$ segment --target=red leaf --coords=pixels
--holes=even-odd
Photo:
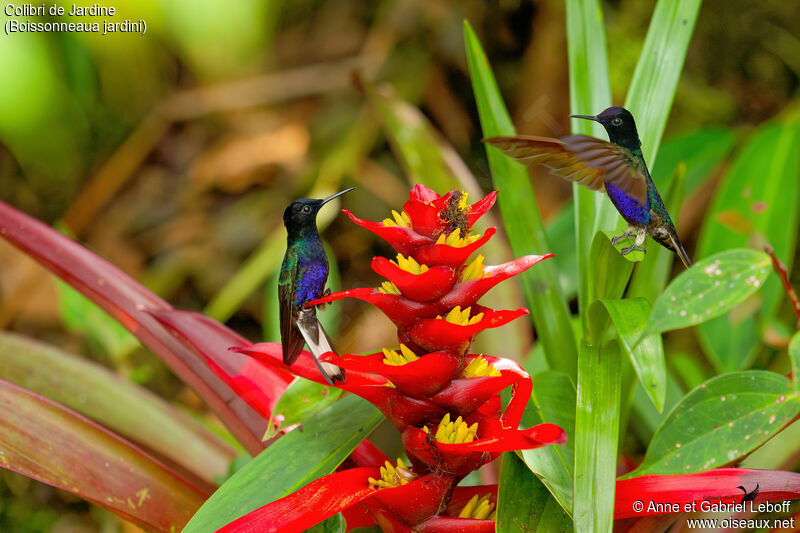
[[[410,483],[398,487],[381,489],[370,498],[371,502],[376,502],[388,510],[408,524],[413,525],[427,519],[437,512],[442,501],[451,490],[456,480],[454,476],[446,473],[437,471],[420,477]]]
[[[434,242],[427,237],[421,235],[409,227],[403,226],[386,226],[381,222],[374,222],[361,219],[352,214],[349,210],[343,209],[342,212],[346,214],[354,223],[374,233],[385,240],[398,252],[408,255],[418,246]]]
[[[457,247],[444,244],[438,244],[432,243],[419,246],[409,252],[412,257],[421,264],[425,264],[429,266],[438,265],[443,265],[455,267],[462,265],[471,254],[486,243],[496,232],[496,228],[490,226],[482,236],[470,244],[462,247]]]
[[[449,384],[457,370],[462,363],[463,358],[451,352],[434,352],[423,355],[415,361],[399,366],[388,365],[383,362],[385,357],[383,352],[361,356],[347,354],[339,358],[329,360],[348,370],[374,373],[384,376],[401,391],[413,397],[427,398]]]
[[[250,357],[229,351],[229,346],[247,344],[247,340],[215,321],[200,313],[176,310],[153,312],[154,316],[184,342],[187,346],[203,356],[211,369],[242,399],[264,418],[269,418],[280,396],[286,389],[293,378],[289,373],[275,371],[257,363]],[[244,418],[249,414],[249,410],[244,410],[238,414]]]
[[[48,399],[0,379],[0,464],[6,468],[75,494],[144,527],[161,531],[180,530],[211,494],[211,490],[198,488],[180,475],[128,442],[84,417]]]
[[[147,347],[163,359],[178,376],[195,390],[214,411],[249,452],[255,454],[263,449],[261,439],[268,423],[232,391],[230,387],[207,366],[205,360],[174,337],[151,313],[172,310],[171,306],[111,264],[76,242],[66,237],[39,221],[5,204],[0,201],[0,235],[29,255],[102,308],[129,330]],[[208,327],[205,323],[197,328]]]
[[[400,268],[397,264],[383,257],[374,257],[371,266],[375,272],[391,281],[405,297],[418,302],[430,302],[439,298],[450,290],[458,278],[458,272],[454,268],[446,266],[435,266],[420,274],[413,274]]]
[[[368,486],[367,477],[380,478],[380,472],[378,467],[362,467],[333,473],[318,479],[291,494],[257,509],[219,529],[217,533],[260,533],[279,532],[284,533],[301,532],[373,495],[378,491]]]
[[[473,496],[477,495],[479,498],[489,493],[491,502],[496,504],[497,498],[498,484],[492,485],[468,486],[459,486],[455,487],[444,514],[451,516],[457,516],[463,508]]]
[[[486,277],[455,284],[449,292],[443,295],[437,303],[438,308],[442,310],[460,306],[464,308],[472,306],[487,292],[497,284],[526,270],[541,261],[553,257],[553,253],[544,255],[528,255],[500,265],[490,266],[485,266]]]
[[[677,504],[682,512],[686,503],[696,502],[696,510],[701,511],[701,502],[733,504],[741,502],[745,493],[737,487],[742,486],[750,492],[758,485],[759,491],[753,504],[766,501],[779,501],[800,498],[800,474],[794,472],[729,468],[721,468],[700,473],[681,475],[649,475],[620,480],[616,482],[615,510],[614,519],[669,513],[672,505]],[[634,510],[639,501],[644,505],[641,511]]]
[[[481,520],[477,519],[462,518],[438,516],[434,516],[424,522],[415,526],[414,530],[420,533],[494,533],[496,524],[495,520],[485,519]]]
[[[498,193],[498,191],[493,191],[472,205],[468,217],[468,226],[470,227],[495,204]]]
[[[464,325],[455,324],[443,319],[423,318],[416,320],[413,325],[400,333],[401,341],[406,337],[418,346],[429,351],[451,350],[457,352],[463,352],[470,344],[474,336],[486,329],[502,326],[519,317],[530,313],[527,309],[495,311],[478,305],[472,307],[471,316],[476,316],[480,313],[484,314],[483,318],[474,324]]]
[[[311,306],[334,301],[348,297],[356,298],[367,302],[377,307],[398,327],[406,327],[412,325],[419,317],[434,317],[441,312],[432,304],[419,303],[399,295],[382,293],[373,288],[357,288],[334,293],[324,297],[308,302],[306,306]]]

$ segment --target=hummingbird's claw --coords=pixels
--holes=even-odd
[[[625,247],[620,250],[621,255],[626,255],[631,252],[635,250],[642,251],[640,252],[646,253],[645,247],[641,246],[634,245],[632,246]]]
[[[627,232],[623,234],[612,238],[610,243],[614,246],[615,246],[620,242],[624,240],[635,236],[635,233],[631,232]]]

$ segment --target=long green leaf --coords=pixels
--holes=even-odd
[[[214,437],[204,428],[150,392],[93,363],[70,355],[47,345],[11,333],[0,333],[0,379],[6,380],[67,406],[185,468],[210,483],[214,483],[216,477],[226,475],[234,453]]]
[[[620,300],[601,299],[595,302],[590,309],[590,316],[596,316],[602,307],[603,311],[608,314],[617,331],[620,345],[629,357],[639,379],[651,400],[659,412],[663,410],[666,392],[666,370],[663,346],[659,334],[652,334],[639,341],[646,328],[648,318],[651,312],[651,307],[647,300],[640,298]]]
[[[550,251],[533,190],[526,170],[523,166],[507,157],[494,147],[487,146],[487,155],[495,187],[499,192],[498,201],[505,227],[513,252],[516,256]],[[546,356],[551,368],[560,370],[571,376],[576,376],[577,349],[569,319],[569,311],[562,295],[553,263],[544,262],[522,274],[521,279],[526,299],[533,312],[532,316],[539,338],[544,346]],[[514,135],[514,129],[485,54],[476,35],[466,20],[464,26],[466,52],[472,85],[484,136]]]
[[[655,162],[661,138],[665,127],[697,16],[702,0],[662,0],[656,4],[642,52],[639,57],[627,95],[625,107],[635,116],[645,158],[651,165]]]
[[[567,513],[559,505],[546,488],[514,453],[503,453],[498,492],[498,505],[496,521],[496,531],[500,533],[526,531],[535,531],[539,533],[565,533],[573,530],[572,523]]]
[[[566,12],[570,89],[570,113],[594,115],[611,105],[611,97],[602,10],[598,0],[567,0]],[[588,277],[590,270],[589,255],[593,237],[599,229],[615,229],[619,224],[619,218],[613,205],[605,195],[598,194],[574,183],[573,192],[575,207],[576,247],[579,282],[578,286],[579,308],[582,312],[588,308]],[[572,131],[605,139],[605,132],[598,123],[580,119],[572,119]]]
[[[703,224],[696,255],[704,257],[726,249],[745,246],[761,248],[767,242],[772,245],[777,256],[791,269],[798,231],[798,199],[800,195],[800,128],[797,123],[800,115],[796,114],[787,123],[769,123],[761,127],[740,153],[720,186]],[[711,360],[718,370],[734,370],[746,367],[758,348],[759,340],[755,317],[745,315],[740,311],[701,326],[698,331],[701,341]],[[762,292],[763,300],[759,317],[766,319],[774,315],[783,293],[778,279],[766,281]]]
[[[281,396],[273,409],[272,418],[269,428],[270,433],[265,436],[271,436],[276,430],[272,427],[287,428],[321,411],[337,401],[343,393],[342,389],[327,386],[305,379],[295,379]]]
[[[575,429],[574,507],[573,517],[577,531],[611,532],[613,523],[615,478],[616,472],[621,381],[621,369],[619,348],[617,342],[613,341],[599,348],[583,343],[580,354]]]
[[[187,533],[202,533],[213,531],[258,508],[290,493],[314,480],[331,473],[380,422],[382,416],[371,404],[351,394],[304,422],[302,431],[295,430],[282,437],[231,477],[200,509],[183,531]]]
[[[573,488],[574,478],[573,473],[575,458],[575,419],[576,389],[570,378],[564,374],[556,371],[545,371],[533,376],[532,402],[528,404],[522,420],[524,426],[531,427],[541,423],[553,423],[563,428],[571,438],[567,443],[518,452],[530,470],[538,476],[567,513],[571,513],[573,508]]]
[[[789,380],[779,374],[763,371],[742,371],[715,377],[692,390],[668,415],[652,439],[645,458],[641,465],[625,477],[631,477],[648,474],[663,474],[692,473],[723,466],[748,454],[774,435],[800,413],[800,395]]]
[[[192,485],[183,478],[126,441],[79,415],[45,398],[5,381],[0,380],[0,466],[62,489],[103,507],[146,528],[159,531],[170,531],[182,528],[209,493]]]

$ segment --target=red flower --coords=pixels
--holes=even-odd
[[[400,346],[364,356],[325,354],[322,358],[347,370],[346,381],[336,386],[363,397],[378,407],[401,433],[404,449],[413,465],[391,464],[377,453],[358,453],[360,468],[340,471],[316,480],[304,489],[263,507],[227,526],[224,531],[300,530],[345,509],[361,525],[372,520],[386,531],[493,531],[492,513],[496,501],[496,486],[462,501],[465,490],[455,486],[466,475],[504,452],[565,443],[567,436],[560,427],[547,423],[523,430],[517,429],[532,389],[530,377],[517,363],[504,358],[466,353],[476,335],[485,329],[501,326],[529,312],[525,309],[498,311],[477,304],[478,299],[495,285],[551,256],[533,254],[499,266],[484,266],[481,254],[465,265],[466,259],[496,232],[491,227],[481,236],[470,231],[475,221],[495,203],[496,192],[469,206],[464,192],[454,191],[442,196],[419,184],[414,188],[402,211],[381,222],[368,222],[345,211],[354,222],[387,240],[399,252],[395,259],[374,258],[371,268],[387,280],[378,288],[350,289],[309,302],[309,306],[353,296],[380,308],[397,327]],[[310,354],[304,352],[290,369],[283,365],[279,343],[264,343],[234,348],[262,363],[323,384]],[[511,387],[511,398],[506,408],[502,409],[499,392]]]

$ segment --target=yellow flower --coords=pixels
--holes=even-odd
[[[396,226],[411,227],[411,221],[409,215],[404,211],[399,212],[392,210],[393,219],[386,218],[382,221],[385,226]]]
[[[456,421],[452,421],[449,412],[443,418],[439,424],[436,431],[435,436],[436,441],[443,443],[455,444],[472,442],[477,436],[478,423],[474,423],[472,426],[468,426],[463,420],[461,416],[457,417]],[[426,433],[430,433],[426,425],[423,429]]]
[[[488,275],[484,269],[483,261],[485,260],[484,255],[478,254],[478,256],[461,271],[460,278],[461,282],[480,279]]]
[[[490,495],[487,494],[479,498],[477,494],[475,494],[464,507],[460,512],[458,516],[459,518],[482,519],[495,519],[495,513],[493,512],[494,505],[490,500]]]
[[[384,364],[394,366],[400,366],[419,359],[419,357],[405,345],[401,343],[400,346],[400,354],[395,350],[390,350],[386,348],[383,348],[384,357],[383,361]]]
[[[398,458],[396,467],[386,460],[385,466],[380,468],[381,478],[377,480],[371,477],[368,478],[369,485],[374,488],[392,488],[407,484],[419,476],[412,472],[402,459]]]
[[[469,233],[463,237],[461,237],[461,232],[460,228],[457,228],[447,235],[442,233],[437,240],[435,244],[444,244],[455,247],[463,247],[474,242],[480,238],[480,234],[473,235]]]
[[[484,318],[484,313],[479,313],[471,317],[470,318],[471,307],[468,307],[462,311],[460,306],[455,306],[444,318],[440,315],[437,315],[436,319],[443,319],[451,323],[462,326],[475,324]]]
[[[464,377],[468,378],[489,376],[496,377],[502,374],[492,365],[480,355],[469,363],[463,372]]]
[[[395,261],[390,261],[394,264],[400,268],[405,271],[416,275],[421,274],[429,270],[429,267],[423,264],[421,265],[412,257],[405,258],[403,255],[398,253]]]

